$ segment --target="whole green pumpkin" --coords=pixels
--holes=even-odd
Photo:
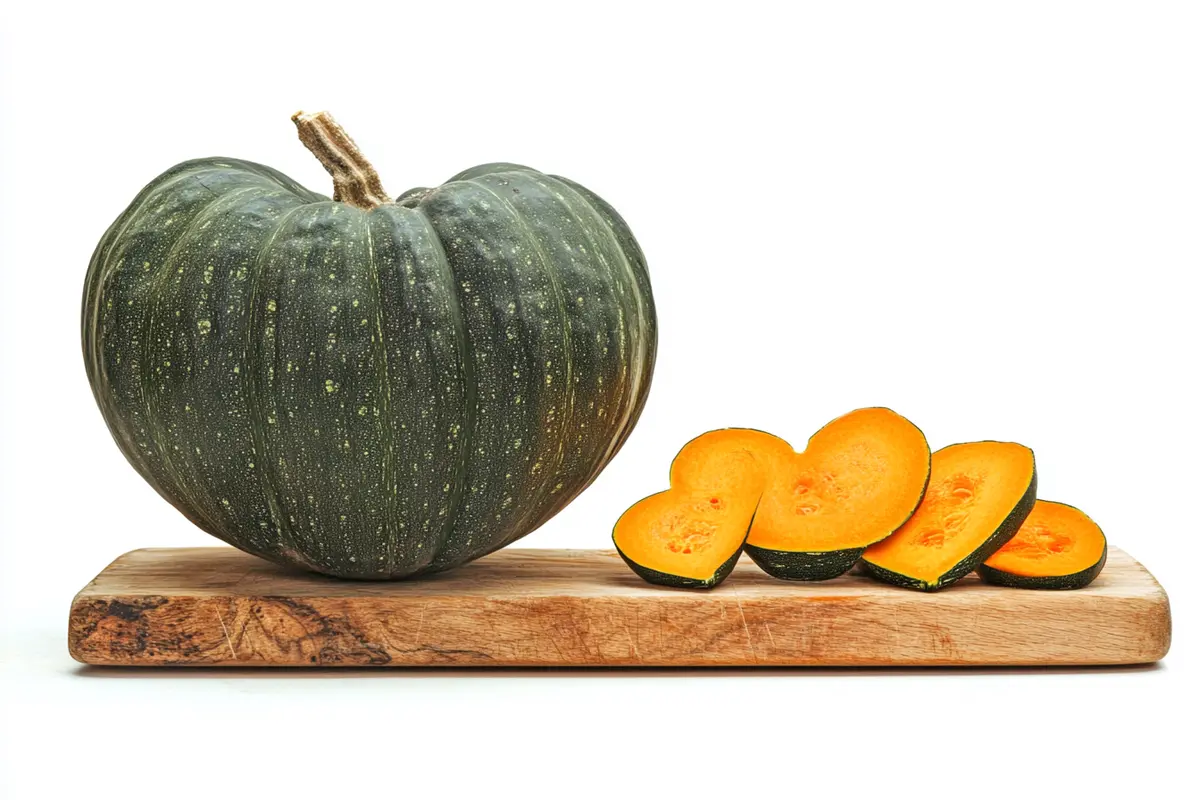
[[[656,354],[657,325],[645,258],[624,221],[604,200],[574,182],[514,164],[488,164],[464,171],[439,188],[408,191],[395,202],[388,200],[375,173],[342,129],[325,113],[294,116],[302,139],[334,176],[333,201],[260,164],[223,157],[177,164],[146,186],[103,236],[91,260],[83,296],[82,335],[87,372],[98,406],[125,457],[156,490],[199,527],[234,546],[273,561],[341,577],[394,579],[453,567],[505,546],[546,522],[591,483],[627,439],[646,401]]]

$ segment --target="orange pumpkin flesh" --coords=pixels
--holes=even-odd
[[[682,588],[713,588],[727,576],[740,556],[764,486],[768,470],[740,440],[723,430],[707,433],[689,442],[672,463],[670,489],[644,498],[626,511],[614,527],[613,540],[619,554],[636,573],[651,583]]]
[[[906,418],[886,408],[862,408],[837,418],[812,435],[804,452],[796,453],[781,440],[771,437],[786,450],[773,443],[763,457],[771,464],[772,472],[747,542],[746,551],[763,570],[776,577],[791,580],[826,580],[844,573],[856,563],[866,547],[889,536],[911,516],[922,499],[930,472],[930,449],[922,432]]]
[[[1093,520],[1077,508],[1057,502],[1037,500],[1032,511],[1013,538],[979,567],[979,574],[986,582],[1019,588],[1040,589],[1077,589],[1088,585],[1099,575],[1106,561],[1107,549],[1105,534]]]
[[[707,432],[688,442],[679,452],[672,463],[670,471],[671,486],[704,485],[718,478],[725,467],[725,460],[730,453],[750,453],[769,474],[780,460],[794,454],[790,445],[785,441],[771,434],[759,430],[746,428],[725,428]]]
[[[866,549],[862,563],[867,572],[885,581],[912,588],[935,590],[953,583],[976,568],[1014,536],[1033,507],[1036,495],[1036,469],[1032,450],[1019,444],[990,441],[951,445],[934,453],[928,490],[916,513],[892,536]]]

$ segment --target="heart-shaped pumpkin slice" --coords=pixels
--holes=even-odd
[[[742,551],[766,482],[767,468],[735,429],[708,432],[686,444],[671,465],[671,488],[640,500],[621,516],[614,527],[613,540],[619,554],[634,572],[650,583],[679,588],[715,588],[729,575]]]
[[[930,471],[930,450],[924,434],[906,418],[890,409],[874,407],[855,410],[828,423],[811,437],[804,451],[797,453],[780,438],[771,443],[759,442],[758,454],[770,463],[771,474],[747,542],[746,552],[764,571],[777,578],[802,581],[825,580],[839,576],[852,568],[867,547],[893,533],[911,516],[923,498]]]

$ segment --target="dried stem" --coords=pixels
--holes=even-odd
[[[318,159],[334,179],[334,199],[365,210],[369,210],[392,201],[383,188],[377,172],[350,137],[328,112],[322,111],[313,113],[298,112],[291,117],[297,127],[300,140]]]

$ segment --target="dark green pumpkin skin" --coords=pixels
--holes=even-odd
[[[438,188],[407,193],[402,201],[366,211],[315,194],[268,166],[214,157],[179,164],[150,183],[104,235],[91,260],[82,306],[83,354],[96,401],[122,453],[148,482],[197,526],[234,546],[279,563],[351,579],[401,578],[454,567],[504,546],[542,525],[589,485],[625,442],[646,401],[655,360],[657,325],[645,259],[625,223],[607,203],[577,184],[518,165],[493,163],[464,172]]]
[[[932,583],[877,566],[864,559],[860,562],[862,570],[876,579],[902,587],[927,591],[937,591],[951,585],[976,569],[1015,536],[1036,502],[1037,478],[1035,465],[1029,486],[1013,509],[991,535],[975,550],[969,554]]]
[[[1105,545],[1100,558],[1095,564],[1083,570],[1065,576],[1021,576],[981,564],[977,571],[983,581],[991,584],[1014,588],[1038,590],[1072,590],[1084,588],[1095,580],[1104,568],[1107,556],[1107,546]]]
[[[796,552],[761,548],[746,544],[745,551],[762,570],[774,578],[793,581],[821,581],[833,579],[847,572],[856,564],[866,548],[854,548],[821,552]]]

